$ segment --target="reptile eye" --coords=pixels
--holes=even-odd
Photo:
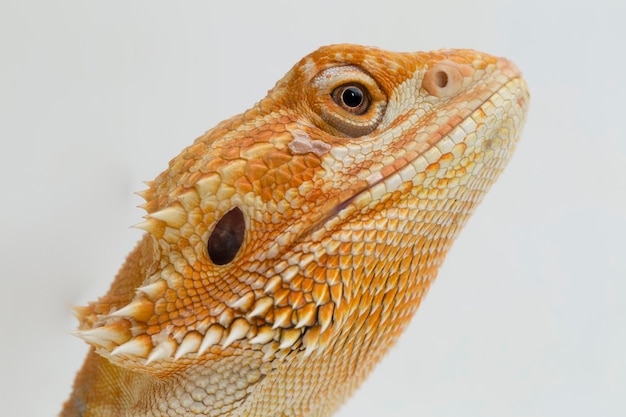
[[[374,131],[380,123],[386,110],[388,99],[386,94],[374,77],[358,66],[347,65],[338,67],[334,66],[324,69],[311,80],[307,93],[308,103],[320,119],[313,119],[317,125],[332,135],[355,138],[367,135]]]
[[[353,114],[360,115],[366,113],[369,107],[371,100],[367,91],[364,87],[358,84],[346,84],[333,90],[331,97],[335,103],[345,110]]]
[[[223,265],[232,261],[238,252],[242,245],[245,233],[245,222],[243,214],[239,208],[235,207],[224,215],[217,223],[209,238],[207,246],[209,256],[212,262],[217,265]]]

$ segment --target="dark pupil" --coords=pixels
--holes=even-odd
[[[363,95],[360,89],[353,87],[349,87],[344,90],[342,95],[342,99],[346,106],[354,108],[362,104],[363,100]]]

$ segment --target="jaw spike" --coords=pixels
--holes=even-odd
[[[274,339],[277,333],[277,331],[273,329],[269,326],[265,326],[258,329],[256,336],[249,340],[249,343],[254,344],[265,344]]]
[[[111,316],[116,317],[131,317],[141,322],[146,322],[154,313],[154,303],[149,300],[142,298],[133,301],[129,304],[111,314]]]
[[[151,284],[150,284],[137,288],[136,292],[140,292],[144,294],[153,301],[163,296],[168,287],[167,283],[164,279],[159,279]]]
[[[131,335],[126,325],[118,322],[111,324],[86,330],[77,330],[70,333],[76,336],[95,346],[111,348],[114,345],[120,345],[130,339]]]
[[[186,336],[176,351],[174,358],[177,359],[189,353],[197,352],[202,341],[202,337],[199,333],[195,332],[191,332]]]
[[[314,351],[318,348],[319,344],[319,339],[321,330],[320,326],[314,326],[306,331],[303,338],[303,345],[305,348],[305,357],[310,355]]]
[[[148,219],[130,227],[144,231],[157,236],[161,236],[165,229],[163,225],[156,221],[149,218]]]
[[[145,201],[148,202],[150,199],[151,201],[151,194],[153,193],[153,189],[151,188],[147,188],[147,189],[140,191],[134,192],[134,194],[140,197]]]
[[[149,204],[150,203],[143,203],[145,204],[141,204],[137,206],[137,207],[142,209],[147,212],[150,210],[148,210]]]
[[[110,355],[124,355],[126,356],[133,355],[145,358],[153,347],[151,339],[148,335],[140,335],[119,346],[112,351]]]
[[[319,307],[317,315],[318,316],[318,320],[321,325],[321,331],[323,332],[329,327],[332,322],[333,317],[334,307],[333,303],[328,303]]]
[[[76,318],[80,321],[84,321],[87,317],[93,313],[93,311],[91,307],[87,306],[74,306],[73,305],[72,310]]]
[[[262,361],[267,362],[273,360],[276,356],[278,349],[279,345],[278,342],[273,342],[267,344],[263,346],[262,351],[264,354]]]
[[[255,296],[253,291],[250,291],[229,305],[232,308],[240,311],[247,312],[255,301]]]
[[[222,326],[218,324],[212,324],[207,330],[198,352],[198,356],[202,355],[207,349],[216,344],[221,340],[224,330]]]
[[[250,318],[263,316],[267,313],[274,303],[273,299],[270,297],[263,297],[255,302],[251,312],[248,313],[247,317]]]
[[[314,324],[316,319],[317,310],[314,303],[308,303],[301,308],[296,310],[296,314],[298,321],[295,327],[297,329],[307,326],[310,326]]]
[[[281,308],[274,311],[274,321],[273,328],[276,329],[280,327],[288,327],[291,322],[292,309],[289,305]]]
[[[301,336],[302,332],[300,329],[283,329],[280,340],[279,350],[293,346]]]
[[[246,320],[242,318],[237,318],[230,326],[230,331],[223,345],[224,348],[228,347],[231,343],[237,340],[244,338],[250,328],[250,324]]]
[[[178,205],[172,205],[156,212],[149,214],[150,218],[154,218],[160,220],[164,222],[169,226],[176,229],[180,229],[187,221],[187,212],[182,206]]]
[[[146,365],[152,362],[165,359],[171,358],[176,349],[177,345],[176,343],[172,338],[168,338],[168,339],[164,341],[153,349],[146,361]]]

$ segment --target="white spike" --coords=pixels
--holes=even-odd
[[[213,323],[212,321],[213,317],[209,316],[204,319],[200,321],[195,324],[195,329],[200,335],[204,335],[209,326]]]
[[[72,309],[73,312],[75,317],[81,322],[86,319],[89,315],[93,314],[93,311],[91,307],[85,306],[73,306]]]
[[[134,194],[140,197],[145,201],[147,202],[148,200],[148,195],[151,191],[151,189],[149,188],[144,190],[135,192]]]
[[[136,207],[141,209],[147,212],[148,203],[144,203],[144,204],[137,205]]]
[[[152,344],[149,336],[143,335],[134,338],[123,344],[115,348],[111,353],[111,355],[135,355],[141,357],[146,357],[152,348]]]
[[[221,340],[224,331],[223,327],[218,324],[213,324],[207,330],[203,339],[200,347],[198,351],[198,355],[202,355],[207,349],[216,344]]]
[[[314,303],[308,303],[296,311],[298,321],[295,327],[297,329],[301,328],[305,326],[310,326],[315,323],[317,310]]]
[[[142,287],[137,288],[136,292],[140,292],[144,294],[149,298],[153,300],[160,298],[165,292],[168,287],[166,281],[162,279],[160,279],[150,284],[146,285]]]
[[[272,360],[276,355],[279,346],[278,342],[273,342],[267,344],[263,346],[262,351],[264,355],[262,359],[263,362],[268,362]]]
[[[136,319],[140,321],[145,321],[152,316],[154,309],[154,305],[152,302],[145,299],[138,299],[133,301],[129,304],[118,310],[110,314],[115,317],[131,317]]]
[[[84,340],[89,343],[104,347],[112,343],[118,345],[128,341],[129,335],[119,326],[118,322],[113,324],[94,328],[86,330],[78,330],[70,333]]]
[[[254,344],[265,344],[274,339],[277,333],[277,331],[268,326],[265,326],[258,329],[256,336],[249,340],[249,343]]]
[[[228,335],[223,345],[224,348],[228,347],[234,341],[242,339],[247,333],[250,328],[250,324],[246,320],[242,318],[237,318],[239,319],[234,320],[230,326],[230,330]]]
[[[173,205],[150,214],[150,218],[155,218],[164,221],[167,225],[172,227],[178,229],[184,225],[187,221],[187,213],[183,207],[178,205]]]
[[[230,326],[234,319],[234,314],[232,310],[230,309],[225,309],[220,315],[218,319],[218,321],[222,326],[226,328]]]
[[[323,332],[329,327],[332,322],[333,318],[334,307],[333,303],[328,303],[318,308],[318,321],[321,325],[321,331]]]
[[[152,362],[161,360],[171,358],[177,346],[175,341],[171,338],[164,341],[153,349],[146,361],[146,365]]]
[[[237,299],[232,303],[231,302],[230,307],[236,310],[247,312],[254,302],[255,296],[253,291],[249,291],[249,292]]]
[[[186,354],[196,352],[200,346],[202,341],[202,338],[200,334],[196,332],[192,332],[187,334],[182,342],[178,348],[174,357],[176,359],[178,359]]]
[[[251,312],[246,315],[250,318],[264,316],[269,310],[272,306],[274,302],[271,297],[265,297],[256,301],[253,307]]]
[[[290,306],[286,306],[279,309],[274,309],[274,323],[272,327],[275,329],[281,327],[287,327],[291,322],[292,309]]]
[[[283,329],[280,340],[279,350],[293,346],[300,337],[302,333],[300,329]]]
[[[144,231],[153,234],[159,231],[159,225],[149,219],[144,221],[137,224],[131,226],[131,229],[132,228]]]
[[[314,351],[318,348],[318,345],[320,333],[320,326],[315,326],[315,327],[308,329],[305,333],[303,337],[303,346],[305,347],[305,351],[304,356],[306,357],[310,355]]]

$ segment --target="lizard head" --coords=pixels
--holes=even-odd
[[[528,93],[518,70],[506,60],[469,50],[444,50],[428,53],[393,53],[351,44],[324,47],[303,58],[255,107],[214,127],[187,148],[140,195],[145,199],[146,221],[137,226],[147,232],[116,278],[107,296],[77,311],[81,326],[77,334],[95,347],[98,353],[116,364],[161,375],[244,349],[258,350],[268,355],[299,351],[308,356],[351,334],[355,327],[366,326],[365,337],[373,340],[375,332],[396,336],[418,306],[456,234],[508,160],[516,144],[525,117]]]

